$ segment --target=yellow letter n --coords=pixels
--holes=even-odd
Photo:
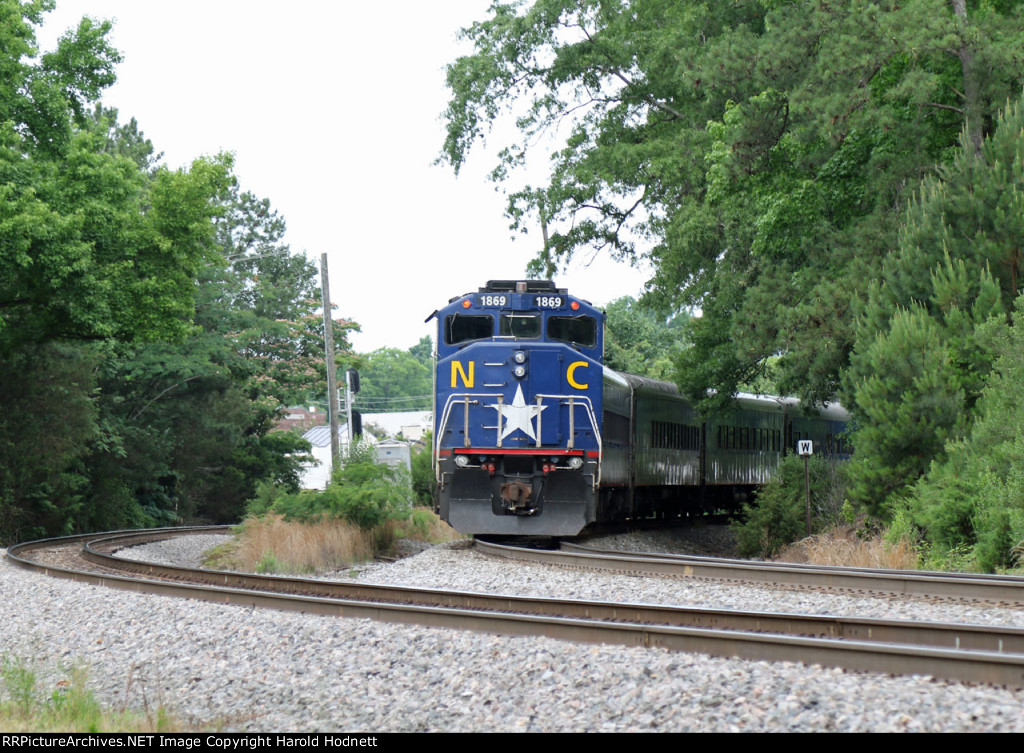
[[[456,388],[458,376],[461,376],[463,383],[466,388],[474,388],[474,371],[475,361],[470,361],[468,367],[468,377],[461,362],[453,361],[451,371],[451,389]]]

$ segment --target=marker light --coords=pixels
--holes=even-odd
[[[467,308],[471,307],[472,303],[470,299],[463,299],[462,304],[463,308]]]
[[[513,360],[518,364],[523,364],[526,360],[527,356],[524,351],[516,351],[513,355]]]
[[[579,309],[580,305],[578,301],[572,301],[570,305],[570,308],[575,311]]]
[[[573,456],[569,459],[568,463],[571,469],[577,470],[581,468],[583,464],[582,458]]]

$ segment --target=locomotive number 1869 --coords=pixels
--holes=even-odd
[[[536,300],[536,304],[538,307],[549,308],[557,308],[562,306],[562,298],[555,296],[538,296]]]
[[[507,302],[506,296],[500,295],[482,295],[480,301],[482,306],[505,306]]]

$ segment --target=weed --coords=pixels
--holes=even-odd
[[[203,555],[203,566],[207,568],[220,570],[231,569],[236,557],[236,553],[238,546],[237,540],[232,540],[214,547],[206,551]],[[236,534],[243,530],[239,527],[235,531]]]
[[[973,546],[965,543],[948,549],[936,546],[932,546],[926,550],[923,559],[924,569],[930,570],[954,572],[978,572],[978,567]]]
[[[440,544],[460,538],[459,534],[428,508],[419,507],[413,509],[408,519],[404,521],[399,521],[395,533],[396,538],[402,538],[434,544]]]
[[[284,568],[272,552],[266,551],[262,556],[255,569],[255,573],[268,574],[283,572]]]
[[[34,674],[23,661],[13,659],[5,654],[0,665],[0,678],[3,684],[3,689],[11,705],[22,713],[27,713],[35,702],[35,691],[36,679]]]
[[[64,672],[48,695],[39,688],[40,682],[36,673],[26,661],[5,655],[0,660],[0,732],[75,732],[86,733],[109,732],[177,732],[185,729],[164,709],[159,707],[154,715],[149,713],[143,714],[105,709],[87,687],[87,670],[81,666],[75,666]]]

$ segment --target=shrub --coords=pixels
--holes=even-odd
[[[288,493],[287,488],[270,481],[262,481],[257,484],[255,496],[247,502],[246,509],[247,516],[261,516],[269,512],[277,501]]]
[[[429,506],[433,505],[434,488],[436,483],[432,463],[432,455],[431,451],[432,441],[429,432],[424,438],[425,444],[424,448],[412,456],[411,465],[411,473],[413,494],[417,504]]]
[[[776,476],[759,491],[754,505],[743,505],[743,521],[733,524],[737,532],[738,549],[743,556],[769,558],[776,555],[783,547],[806,535],[804,459],[790,454],[780,464]],[[817,454],[810,459],[808,466],[810,474],[812,522],[819,529],[836,522],[842,514],[842,479],[834,463]]]
[[[264,491],[250,503],[249,510],[258,515],[269,513],[280,515],[287,521],[311,523],[324,518],[348,521],[365,529],[372,529],[388,520],[406,517],[411,509],[410,488],[407,475],[400,469],[377,463],[373,446],[366,443],[355,443],[349,451],[343,465],[333,475],[332,480],[325,491],[309,491],[276,496]]]

